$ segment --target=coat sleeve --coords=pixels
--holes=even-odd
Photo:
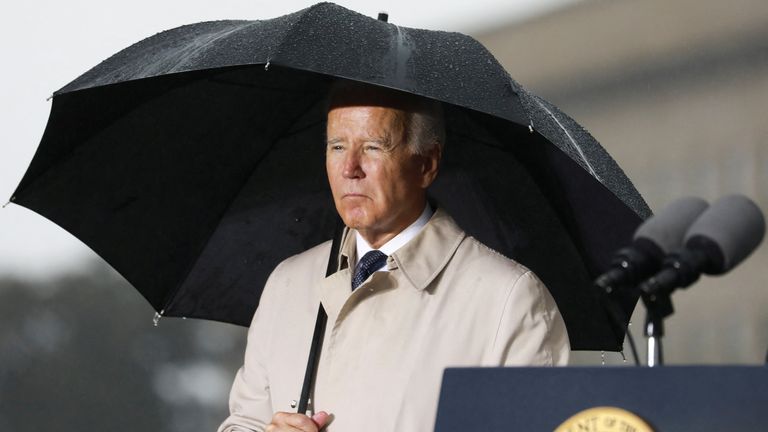
[[[278,305],[274,303],[280,299],[274,294],[275,289],[273,279],[281,266],[277,267],[265,285],[260,302],[249,329],[244,363],[237,373],[230,394],[229,407],[230,415],[219,427],[218,432],[262,432],[270,422],[273,415],[273,411],[270,390],[269,375],[265,359],[270,346],[274,328],[275,313]]]
[[[508,292],[495,337],[492,357],[498,360],[500,365],[513,366],[567,366],[570,350],[569,340],[564,321],[549,291],[534,273],[528,271],[516,279]]]

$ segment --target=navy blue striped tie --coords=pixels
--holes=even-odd
[[[373,273],[384,265],[387,259],[387,255],[378,250],[372,250],[365,254],[359,261],[355,268],[355,272],[352,281],[352,290],[356,289],[364,281]]]

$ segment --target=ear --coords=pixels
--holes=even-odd
[[[421,170],[422,178],[422,188],[424,189],[428,188],[437,176],[439,169],[439,164],[441,156],[441,146],[435,145],[428,153],[421,156],[422,160]]]

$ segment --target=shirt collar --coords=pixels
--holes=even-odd
[[[428,202],[421,215],[410,225],[394,237],[381,246],[378,250],[389,256],[406,244],[422,230],[434,213]],[[362,236],[356,231],[355,235],[357,255],[355,262],[368,252],[374,250]]]

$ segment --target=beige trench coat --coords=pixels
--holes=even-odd
[[[532,272],[467,236],[444,211],[438,210],[419,234],[387,259],[388,272],[376,272],[352,293],[350,262],[355,262],[355,232],[348,229],[342,241],[338,272],[325,279],[330,241],[280,263],[269,278],[249,331],[244,365],[237,374],[230,396],[230,415],[218,431],[261,431],[276,411],[295,412],[290,403],[299,399],[317,308],[320,301],[328,314],[328,324],[323,344],[313,400],[314,411],[327,411],[335,416],[327,432],[374,432],[378,431],[421,432],[433,430],[443,369],[450,366],[565,365],[570,351],[564,323],[549,292]]]

